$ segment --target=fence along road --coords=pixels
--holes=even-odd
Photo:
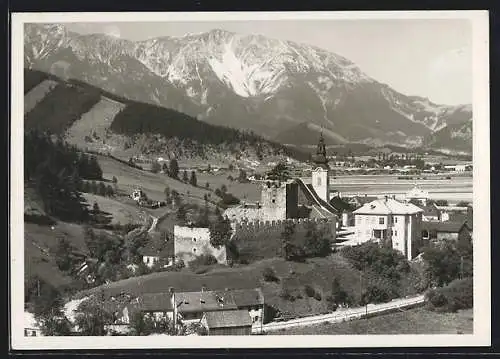
[[[321,315],[299,318],[283,322],[273,322],[262,325],[262,332],[269,332],[293,327],[308,326],[324,323],[335,323],[357,319],[359,319],[376,314],[382,314],[392,312],[401,309],[416,306],[423,304],[425,300],[424,295],[419,295],[414,297],[397,299],[390,301],[392,302],[377,304],[368,304],[367,306],[352,308],[338,310],[332,313]],[[257,334],[261,332],[261,327],[255,327],[251,330],[253,334]]]

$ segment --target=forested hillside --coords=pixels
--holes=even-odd
[[[47,134],[33,130],[25,133],[24,142],[24,180],[27,187],[33,188],[43,203],[43,208],[46,214],[65,221],[81,222],[86,220],[88,215],[86,205],[79,191],[82,179],[95,180],[102,179],[102,171],[96,159],[78,152],[76,148],[68,145],[59,138],[55,141]]]

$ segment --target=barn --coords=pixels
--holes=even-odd
[[[252,327],[252,320],[249,314],[248,310],[226,310],[222,311],[205,312],[202,319],[202,324],[206,327],[209,335],[251,335]]]

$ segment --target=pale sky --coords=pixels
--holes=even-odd
[[[139,40],[163,36],[182,36],[188,33],[196,33],[218,28],[245,34],[260,34],[270,37],[314,45],[336,53],[356,63],[362,71],[376,80],[389,85],[396,90],[407,95],[419,95],[439,104],[463,104],[472,102],[472,46],[471,25],[468,20],[454,19],[425,20],[421,19],[387,20],[336,20],[214,21],[180,22],[77,23],[65,24],[69,30],[81,33],[104,33],[131,40]]]

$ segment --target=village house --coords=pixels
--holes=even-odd
[[[250,329],[262,327],[264,319],[264,297],[260,288],[249,289],[227,290],[212,291],[204,290],[192,292],[178,292],[172,291],[168,293],[145,293],[133,300],[116,315],[115,326],[123,324],[129,325],[135,313],[139,312],[157,319],[165,317],[171,320],[180,320],[183,324],[202,323],[204,316],[208,331],[215,328],[215,332],[229,330],[228,328],[238,328],[232,330],[238,332],[247,331],[248,323],[250,324]],[[226,312],[228,311],[242,311],[236,315],[229,314],[228,316],[207,314],[215,312]],[[241,323],[234,323],[236,319],[241,319]],[[242,315],[243,311],[247,315]]]
[[[421,245],[421,235],[422,209],[410,203],[406,203],[400,202],[392,198],[385,197],[384,199],[378,199],[364,205],[353,212],[355,216],[355,231],[358,242],[361,243],[369,241],[375,241],[379,243],[391,243],[392,248],[399,251],[403,254],[410,260],[416,256]]]
[[[198,292],[182,292],[174,293],[172,297],[173,302],[172,306],[177,309],[179,317],[186,323],[199,322],[202,318],[204,313],[217,311],[238,310],[246,310],[251,319],[252,326],[259,327],[263,324],[264,318],[264,297],[260,288],[252,289],[227,290],[217,291],[207,291],[203,290]]]
[[[142,262],[151,269],[155,264],[159,263],[165,266],[168,266],[173,264],[175,258],[174,247],[174,241],[171,239],[169,240],[166,233],[154,232],[148,234],[149,237],[146,246],[139,249],[139,252],[142,257]]]
[[[457,215],[461,217],[460,214],[467,214],[468,208],[469,207],[449,206],[436,206],[437,209],[440,213],[440,221],[444,221],[442,222],[453,220],[453,217],[455,217],[454,220],[457,220]]]
[[[200,323],[207,329],[208,335],[251,335],[252,331],[252,320],[247,310],[228,310],[224,311],[205,312]]]
[[[441,217],[441,214],[434,203],[427,203],[426,205],[421,207],[423,211],[422,216],[422,220],[425,221],[439,221]]]
[[[439,242],[448,239],[454,240],[471,239],[471,231],[466,222],[455,222],[449,221],[445,222],[437,221],[429,221],[427,222],[422,222],[422,238],[424,241]]]
[[[42,336],[42,332],[40,327],[37,323],[32,313],[25,311],[24,314],[24,336],[30,337],[41,336]]]

